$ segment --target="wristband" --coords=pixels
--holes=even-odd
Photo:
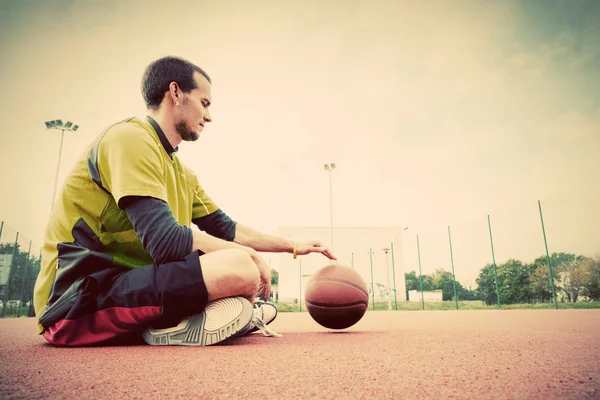
[[[295,242],[293,249],[293,259],[296,259],[297,257],[297,245]]]

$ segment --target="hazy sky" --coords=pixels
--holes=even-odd
[[[44,121],[61,118],[81,125],[77,133],[66,132],[59,175],[59,186],[86,145],[108,124],[145,112],[140,92],[141,73],[148,63],[164,55],[184,56],[204,68],[213,78],[213,121],[198,142],[181,144],[179,155],[198,175],[206,190],[232,218],[269,233],[284,225],[329,225],[329,182],[322,163],[335,161],[339,168],[333,173],[334,224],[348,226],[406,225],[404,245],[409,269],[418,268],[415,235],[419,233],[424,274],[440,267],[450,268],[446,226],[452,227],[457,279],[475,279],[478,270],[491,260],[486,214],[491,216],[498,263],[512,257],[528,262],[545,253],[537,202],[542,202],[550,250],[590,255],[600,252],[600,1],[302,1],[122,1],[0,1],[0,78],[3,89],[0,105],[3,128],[0,137],[0,219],[34,241],[41,242],[50,208],[61,132],[45,130]]]

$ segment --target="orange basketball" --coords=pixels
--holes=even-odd
[[[334,264],[319,269],[310,279],[305,290],[305,301],[308,312],[315,321],[326,328],[335,329],[343,329],[352,326],[362,318],[368,308],[369,300],[367,285],[360,275],[352,269],[346,266]]]

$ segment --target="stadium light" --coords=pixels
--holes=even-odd
[[[333,218],[332,195],[332,171],[337,168],[335,163],[327,163],[325,164],[324,165],[324,170],[329,172],[329,177],[330,199],[330,223],[331,249],[332,253],[334,252],[334,248],[333,225]],[[331,263],[334,263],[333,259]]]
[[[80,127],[69,120],[64,125],[62,120],[58,119],[59,120],[46,121],[45,124],[47,129],[54,129],[61,130],[61,140],[59,149],[59,153],[57,167],[53,194],[52,199],[52,208],[54,204],[57,186],[58,177],[60,165],[62,150],[64,135],[65,130],[74,132]]]

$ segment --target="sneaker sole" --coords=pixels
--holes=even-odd
[[[247,300],[240,297],[222,299],[209,303],[203,312],[184,319],[175,327],[164,329],[148,329],[144,332],[143,337],[147,344],[154,345],[208,346],[224,341],[247,326],[252,319],[253,313],[253,305]]]

